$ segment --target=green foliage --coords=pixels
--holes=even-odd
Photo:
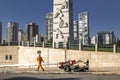
[[[117,42],[117,46],[119,46],[120,48],[120,40],[118,41]]]
[[[9,42],[11,43],[5,42],[7,43],[2,44],[2,46],[6,46],[10,45],[11,46],[17,46],[19,44],[15,42]]]
[[[52,43],[53,39],[54,38],[50,38],[47,42],[48,43]]]
[[[80,49],[79,48],[79,44],[70,44],[69,49],[76,50]]]
[[[44,41],[44,37],[42,35],[40,38],[40,42],[43,42]]]
[[[85,51],[95,51],[95,46],[93,45],[89,45],[91,46],[82,46],[82,50]]]

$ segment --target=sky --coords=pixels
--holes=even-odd
[[[6,29],[8,22],[15,22],[19,23],[19,28],[24,30],[25,32],[25,25],[30,23],[31,22],[35,22],[38,26],[39,24],[39,33],[44,34],[45,34],[46,30],[45,23],[45,17],[47,13],[53,12],[53,0],[0,0],[0,21],[2,22],[3,32],[2,34],[4,39],[6,36]],[[120,4],[119,6],[120,0],[73,0],[73,16],[74,20],[77,20],[78,18],[78,14],[85,11],[89,12],[89,21],[90,37],[95,36],[96,32],[105,31],[114,31],[116,37],[120,38],[120,8],[119,10]]]

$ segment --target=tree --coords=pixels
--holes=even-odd
[[[44,37],[42,36],[40,36],[40,42],[43,42],[44,41]]]
[[[120,46],[120,40],[117,41],[117,46]]]
[[[48,43],[52,43],[53,39],[54,38],[50,38],[47,42]]]

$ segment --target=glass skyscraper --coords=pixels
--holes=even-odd
[[[88,12],[83,12],[79,14],[78,17],[78,29],[79,27],[78,31],[79,29],[79,35],[78,33],[79,37],[79,43],[81,43],[83,45],[89,45],[89,19]]]
[[[48,13],[46,16],[46,36],[47,40],[49,40],[53,38],[53,13]]]
[[[37,26],[36,24],[32,22],[26,25],[26,41],[30,43],[29,44],[35,43],[34,42],[34,41],[36,37],[37,34],[38,36],[38,30],[39,32],[38,28],[38,24]]]
[[[6,36],[7,34],[6,38],[6,41],[9,43],[18,43],[18,27],[19,27],[18,23],[14,22],[9,22],[7,26],[6,34],[7,32]]]

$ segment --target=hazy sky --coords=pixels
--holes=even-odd
[[[25,32],[25,25],[31,22],[34,22],[39,25],[39,33],[45,34],[45,29],[46,31],[45,24],[45,17],[47,13],[52,12],[53,4],[53,0],[0,0],[0,21],[2,22],[3,28],[3,36],[5,37],[7,23],[10,22],[18,22],[19,24],[19,28],[24,30]],[[73,11],[74,19],[76,19],[78,18],[78,14],[82,12],[87,11],[89,12],[89,22],[90,32],[90,36],[94,36],[98,31],[114,31],[116,36],[120,38],[120,4],[120,0],[73,0]]]

